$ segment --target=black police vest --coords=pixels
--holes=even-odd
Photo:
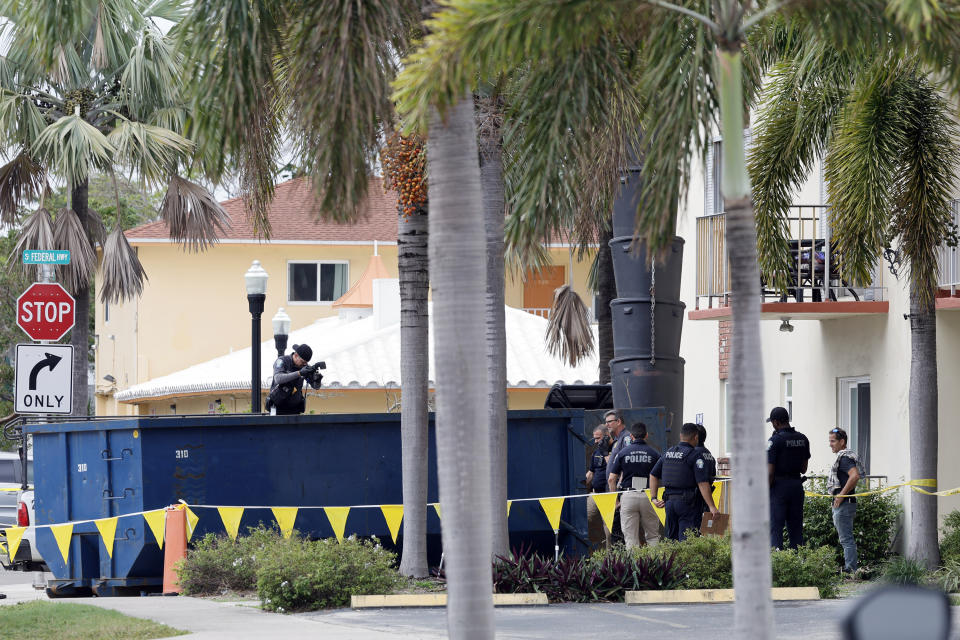
[[[697,484],[693,469],[690,460],[694,453],[694,448],[688,444],[682,443],[671,448],[664,453],[662,469],[662,482],[666,491],[675,490],[683,490],[696,488]]]
[[[773,435],[774,446],[778,446],[778,453],[774,468],[774,475],[785,477],[799,477],[802,472],[803,464],[809,457],[809,442],[806,436],[792,428],[780,430]]]
[[[630,488],[634,477],[648,478],[659,456],[654,450],[645,444],[636,443],[626,446],[618,456],[622,472],[619,483],[620,489]]]

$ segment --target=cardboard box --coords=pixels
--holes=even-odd
[[[702,521],[700,531],[702,535],[712,535],[721,536],[725,534],[729,527],[729,514],[720,513],[714,517],[709,512],[705,512],[702,517]]]

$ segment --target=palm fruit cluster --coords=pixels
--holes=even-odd
[[[415,134],[406,137],[395,130],[389,135],[381,152],[381,158],[387,187],[396,191],[398,195],[398,202],[402,215],[409,216],[418,210],[426,207],[428,200],[426,168],[426,146],[423,138]]]
[[[84,117],[92,104],[96,98],[96,94],[88,89],[84,88],[68,92],[65,96],[64,111],[64,115],[74,115],[75,107],[80,106],[80,116]]]

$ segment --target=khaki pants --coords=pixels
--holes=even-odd
[[[652,546],[658,544],[660,537],[660,522],[652,505],[645,492],[641,491],[629,491],[621,494],[621,519],[626,548],[640,546],[645,543]],[[641,529],[644,534],[641,538]]]
[[[587,508],[588,528],[588,535],[592,549],[598,549],[602,545],[608,549],[610,545],[610,532],[603,520],[598,508],[592,497],[586,497]]]

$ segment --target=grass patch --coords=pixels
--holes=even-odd
[[[5,640],[146,640],[184,635],[188,633],[148,620],[130,617],[117,612],[89,605],[66,603],[53,603],[45,601],[34,601],[0,607],[0,629]]]

